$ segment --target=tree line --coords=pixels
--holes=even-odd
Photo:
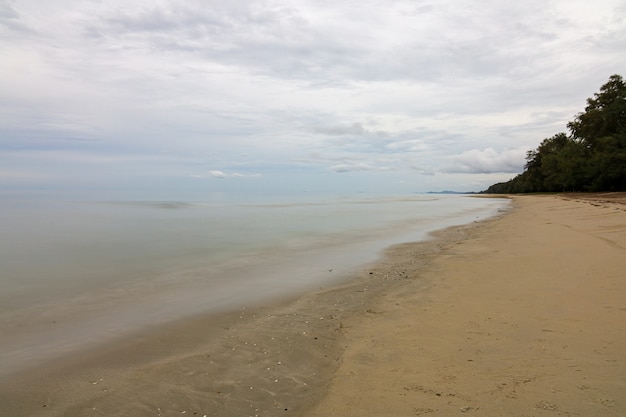
[[[559,133],[549,138],[544,139],[536,149],[527,152],[525,168],[523,172],[507,182],[493,184],[484,193],[519,193],[580,191],[587,192],[610,191],[626,191],[626,85],[621,75],[612,75],[609,79],[592,98],[587,99],[585,111],[576,115],[574,120],[566,124],[570,134]]]

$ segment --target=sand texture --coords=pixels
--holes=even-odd
[[[348,276],[343,284],[263,307],[252,307],[216,316],[193,318],[125,338],[99,350],[81,353],[0,381],[0,416],[325,416],[621,416],[626,416],[626,206],[621,195],[515,196],[512,210],[502,217],[441,232],[435,241],[399,245],[389,249],[382,260]]]
[[[626,206],[620,198],[573,196],[567,199],[551,196],[522,196],[515,199],[516,209],[508,215],[470,231],[467,239],[446,248],[422,277],[432,284],[425,293],[411,281],[404,287],[384,295],[371,306],[372,313],[357,321],[347,333],[342,364],[334,376],[327,395],[306,416],[616,416],[626,416]]]

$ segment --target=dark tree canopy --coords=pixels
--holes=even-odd
[[[619,132],[623,133],[626,126],[626,85],[620,75],[613,75],[606,84],[602,86],[599,93],[595,93],[593,98],[589,98],[584,112],[577,115],[574,121],[567,124],[571,132],[572,138],[578,139],[584,142],[590,149],[601,145],[597,142],[604,137],[612,136]]]
[[[548,192],[575,191],[626,191],[626,84],[620,75],[613,75],[593,98],[589,98],[584,112],[580,113],[567,126],[571,134],[559,133],[552,137],[543,140],[537,149],[527,152],[525,171],[508,182],[491,185],[485,192],[494,193]]]

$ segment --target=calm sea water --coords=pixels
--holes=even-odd
[[[416,195],[400,197],[374,197],[252,201],[172,202],[120,201],[88,202],[2,201],[0,226],[0,377],[75,349],[98,344],[145,326],[166,322],[194,314],[238,308],[275,297],[327,285],[347,271],[376,258],[390,244],[425,239],[431,231],[492,216],[508,205],[505,200],[439,195]]]

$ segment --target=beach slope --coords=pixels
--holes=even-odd
[[[342,364],[332,379],[327,395],[306,416],[458,416],[462,415],[521,416],[626,416],[626,208],[622,196],[597,196],[515,196],[513,211],[507,215],[469,230],[467,238],[445,248],[421,277],[432,283],[425,293],[419,281],[407,281],[406,285],[382,296],[370,308],[371,314],[356,319],[347,331]]]
[[[0,381],[0,416],[22,417],[131,416],[352,416],[590,416],[623,417],[626,413],[626,198],[613,195],[518,196],[507,214],[484,221],[440,231],[432,241],[402,244],[389,248],[382,259],[355,272],[341,283],[296,298],[222,314],[192,318],[121,338],[117,342],[41,366]]]

